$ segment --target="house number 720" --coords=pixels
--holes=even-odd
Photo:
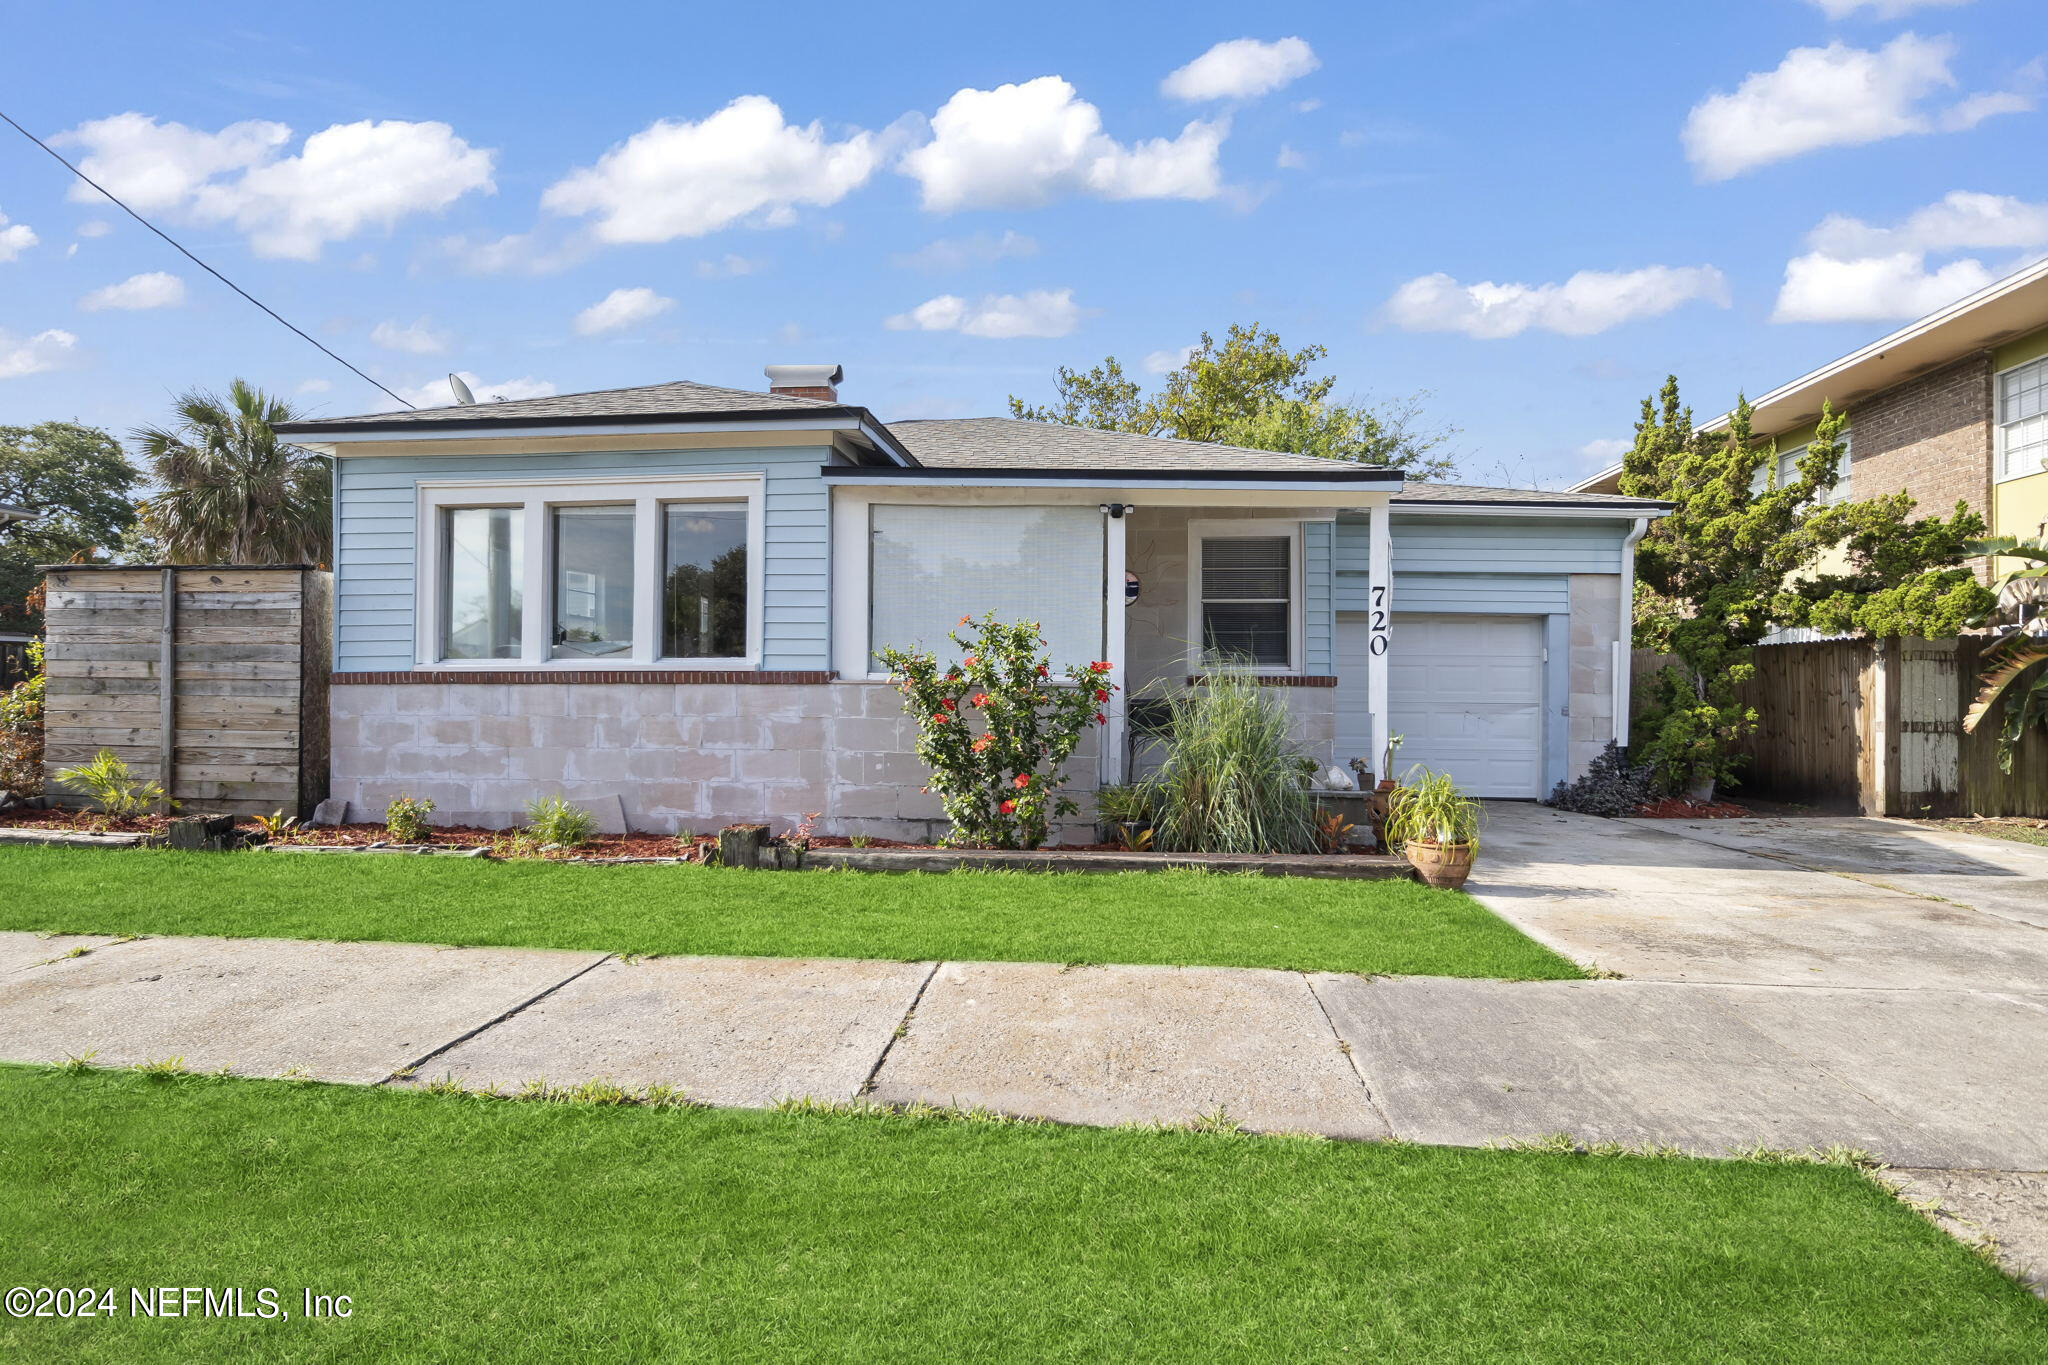
[[[1387,587],[1383,585],[1373,585],[1370,590],[1371,605],[1369,632],[1369,653],[1374,656],[1384,656],[1389,649],[1388,616],[1386,608]]]

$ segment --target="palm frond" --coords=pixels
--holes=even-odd
[[[1972,735],[2007,689],[2025,672],[2034,665],[2048,659],[2048,640],[2015,631],[1981,655],[1977,692],[1963,720],[1963,731]]]

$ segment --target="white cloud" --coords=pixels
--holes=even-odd
[[[1940,129],[1957,132],[1995,114],[2033,107],[2031,95],[1974,95],[1932,118],[1922,105],[1929,95],[1956,85],[1949,65],[1956,46],[1949,37],[1923,38],[1909,31],[1874,52],[1835,42],[1824,48],[1795,48],[1774,71],[1752,74],[1732,93],[1714,93],[1691,109],[1681,138],[1700,179],[1721,181],[1761,166],[1825,147],[1855,145]]]
[[[39,237],[27,224],[11,223],[5,212],[0,212],[0,263],[15,261],[22,252],[38,244]]]
[[[1282,144],[1276,157],[1276,169],[1308,169],[1309,163],[1308,158],[1288,144]]]
[[[696,263],[695,272],[698,277],[704,279],[735,278],[757,273],[762,267],[762,262],[729,252],[717,260],[701,260]]]
[[[460,274],[479,276],[512,273],[536,276],[555,273],[579,263],[589,255],[588,244],[576,238],[560,241],[546,239],[539,231],[509,234],[493,239],[475,239],[461,233],[440,238],[434,245],[433,252],[451,261]],[[411,273],[422,274],[421,264],[416,262]]]
[[[334,384],[331,380],[323,378],[313,378],[302,382],[297,387],[297,393],[304,395],[314,395],[326,393],[332,390]]]
[[[2038,102],[2033,94],[2013,89],[2009,91],[1980,93],[1966,98],[1941,113],[1937,125],[1941,132],[1968,131],[1987,119],[1998,115],[2031,112]]]
[[[24,339],[0,329],[0,379],[17,378],[58,368],[70,358],[77,344],[77,336],[59,329],[49,329]]]
[[[1163,375],[1176,370],[1185,364],[1194,351],[1193,345],[1189,345],[1173,350],[1158,350],[1147,354],[1142,361],[1142,367],[1148,373],[1155,375]]]
[[[1037,290],[1022,294],[986,295],[974,303],[955,295],[940,295],[905,313],[889,317],[884,324],[892,330],[956,331],[966,335],[990,339],[1063,337],[1072,333],[1080,322],[1081,310],[1073,301],[1071,288],[1055,290]]]
[[[1486,339],[1512,337],[1532,328],[1573,336],[1592,335],[1633,320],[1664,314],[1696,299],[1727,307],[1730,299],[1723,274],[1712,266],[1675,267],[1658,265],[1627,272],[1580,271],[1561,284],[1481,283],[1465,285],[1442,272],[1413,279],[1397,288],[1384,310],[1387,320],[1409,331],[1451,331]]]
[[[1033,257],[1039,252],[1039,243],[1033,238],[1010,229],[997,236],[983,231],[965,237],[937,239],[912,252],[899,254],[892,258],[894,265],[937,273],[955,271],[1008,259]]]
[[[434,330],[427,317],[422,317],[407,326],[391,320],[381,321],[371,330],[370,339],[375,345],[387,349],[417,355],[439,354],[447,350],[452,338],[447,332]]]
[[[458,375],[469,387],[479,402],[510,401],[519,399],[552,396],[557,390],[553,382],[526,377],[488,384],[472,372],[459,370]],[[397,391],[402,398],[420,408],[453,406],[455,402],[451,387],[444,377],[413,387],[400,387]]]
[[[764,226],[779,227],[793,222],[798,205],[833,205],[868,179],[882,159],[880,140],[872,132],[854,131],[842,141],[830,141],[817,121],[803,127],[787,123],[778,104],[764,96],[747,94],[699,122],[660,120],[607,151],[594,166],[579,168],[544,191],[541,205],[554,213],[569,216],[596,215],[595,236],[607,243],[661,243],[681,237],[698,237],[750,218]]]
[[[1831,20],[1838,21],[1854,17],[1865,17],[1859,12],[1868,11],[1867,17],[1874,20],[1893,20],[1920,8],[1949,8],[1971,3],[1971,0],[1809,0]]]
[[[131,112],[81,124],[58,140],[86,148],[80,167],[140,212],[167,212],[203,224],[231,224],[243,232],[257,255],[315,261],[325,245],[347,239],[374,225],[389,229],[405,216],[442,210],[469,192],[494,192],[492,151],[472,147],[439,122],[368,121],[334,125],[307,137],[296,155],[282,156],[292,131],[281,123],[247,121],[210,133]],[[98,194],[83,184],[73,187],[73,199],[98,202]]]
[[[1229,128],[1226,120],[1190,122],[1175,139],[1156,138],[1124,146],[1103,132],[1100,111],[1059,76],[1046,76],[989,90],[961,89],[931,118],[932,140],[902,156],[897,167],[920,183],[923,208],[943,212],[971,208],[1039,206],[1065,194],[1085,193],[1112,200],[1152,198],[1210,199],[1222,192],[1218,150]]]
[[[1878,227],[1845,215],[1830,215],[1807,236],[1808,252],[1789,261],[1772,320],[1777,321],[1868,321],[1923,316],[1991,283],[2000,272],[1968,257],[1930,268],[1927,256],[1975,249],[2035,253],[2048,247],[2048,203],[1968,191],[1953,191],[1938,202],[1917,209],[1894,227]]]
[[[186,286],[180,277],[161,271],[136,274],[123,281],[93,291],[79,300],[79,308],[88,311],[110,309],[139,311],[181,305],[186,299]]]
[[[1603,438],[1590,441],[1582,445],[1577,452],[1589,465],[1602,468],[1608,467],[1620,460],[1622,456],[1633,448],[1633,441],[1616,438]]]
[[[1993,273],[1976,260],[1959,260],[1929,272],[1923,252],[1902,252],[1883,256],[1842,259],[1816,252],[1792,259],[1788,265],[1772,320],[1778,322],[1817,321],[1861,321],[1916,317],[1934,311],[1993,282]]]
[[[113,230],[113,225],[102,219],[89,219],[79,225],[75,233],[79,238],[90,239],[108,236]]]
[[[1288,37],[1269,43],[1246,37],[1218,43],[1197,58],[1171,73],[1161,83],[1162,94],[1184,101],[1256,98],[1268,94],[1317,69],[1321,64],[1308,43],[1298,37]]]
[[[675,300],[658,294],[649,287],[616,288],[604,298],[580,312],[574,322],[574,329],[579,335],[591,336],[635,326],[662,314],[674,306]]]

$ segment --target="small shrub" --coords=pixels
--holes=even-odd
[[[1322,851],[1331,854],[1341,852],[1348,844],[1355,829],[1355,824],[1344,817],[1340,811],[1320,811],[1317,824],[1317,840]]]
[[[156,782],[145,782],[135,778],[125,762],[108,749],[101,749],[91,763],[58,771],[58,780],[76,791],[84,793],[109,816],[119,819],[140,815],[159,805],[168,804],[162,787]]]
[[[524,831],[545,846],[579,848],[589,843],[595,832],[595,817],[587,810],[572,804],[558,794],[533,801],[527,807],[528,822]]]
[[[1557,784],[1546,803],[1556,809],[1594,816],[1617,818],[1632,815],[1641,807],[1657,799],[1658,783],[1650,763],[1632,762],[1625,751],[1611,739],[1575,782]]]
[[[31,640],[27,646],[30,676],[0,694],[0,788],[21,795],[35,795],[43,791],[44,707],[46,679],[43,670],[43,642]]]
[[[1440,845],[1477,845],[1482,808],[1462,792],[1447,774],[1437,773],[1419,765],[1405,775],[1400,786],[1390,796],[1386,830],[1389,841],[1397,845],[1413,842]]]
[[[1303,853],[1317,850],[1316,807],[1304,776],[1301,757],[1290,738],[1290,717],[1285,704],[1269,694],[1250,676],[1218,670],[1203,683],[1166,698],[1171,714],[1166,756],[1158,774],[1149,785],[1155,846],[1166,851],[1241,853]]]
[[[252,818],[269,842],[275,843],[288,842],[299,830],[300,822],[296,817],[288,816],[280,809],[268,815],[257,815]]]
[[[1106,677],[1112,666],[1104,660],[1066,668],[1064,683],[1054,680],[1036,623],[1002,623],[991,613],[959,621],[972,635],[955,631],[950,638],[963,653],[959,663],[944,663],[929,649],[879,651],[917,726],[916,756],[931,770],[930,789],[937,793],[958,842],[1002,848],[1036,848],[1048,837],[1050,820],[1079,809],[1061,790],[1066,780],[1064,767],[1088,726],[1106,724],[1105,708],[1114,689]]]
[[[870,847],[873,843],[873,836],[865,834],[854,834],[849,836],[849,845],[856,849],[864,849]]]
[[[386,832],[392,841],[400,843],[424,843],[430,839],[432,833],[427,817],[436,809],[432,798],[415,798],[402,794],[388,804],[386,814]]]
[[[1106,785],[1098,789],[1096,796],[1098,816],[1104,823],[1119,824],[1128,822],[1146,823],[1151,820],[1156,794],[1144,784],[1126,785]]]

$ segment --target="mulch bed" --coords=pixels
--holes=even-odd
[[[1688,819],[1727,819],[1750,818],[1754,813],[1743,807],[1729,802],[1699,802],[1686,798],[1667,798],[1637,808],[1634,814],[1638,818]]]

